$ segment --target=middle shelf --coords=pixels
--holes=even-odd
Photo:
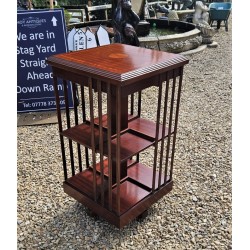
[[[130,119],[128,123],[128,128],[120,133],[120,159],[122,163],[138,153],[149,147],[155,143],[156,133],[156,124],[153,122],[139,117],[139,118]],[[92,148],[91,141],[91,126],[89,122],[87,122],[75,126],[65,130],[60,134],[78,143],[91,149]],[[98,124],[94,124],[94,145],[96,152],[99,152],[100,145],[99,144],[99,128]],[[107,129],[103,126],[103,145],[104,155],[107,156],[108,154],[108,150]],[[117,140],[116,135],[113,135],[111,141],[111,149],[112,153],[111,156],[115,161],[116,155],[116,148]],[[168,136],[169,129],[166,126],[165,133],[163,133],[163,126],[159,125],[158,141]],[[102,118],[105,122],[106,118],[106,114]],[[170,131],[173,133],[173,130]]]

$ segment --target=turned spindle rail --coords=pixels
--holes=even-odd
[[[87,207],[94,213],[102,217],[119,228],[123,227],[136,218],[144,214],[150,206],[172,190],[174,157],[183,72],[184,65],[189,62],[184,56],[180,55],[121,44],[113,44],[86,50],[54,55],[48,58],[47,63],[52,66],[57,110],[64,176],[63,188],[66,193]],[[141,115],[149,108],[143,100],[143,91],[154,91],[157,98],[156,104],[150,103],[156,108],[155,117],[146,118]],[[71,111],[68,105],[68,81],[72,84],[74,107]],[[63,82],[64,96],[59,96],[58,89],[59,80]],[[154,154],[142,155],[144,151],[152,148]],[[66,104],[63,110],[60,105],[62,102]]]

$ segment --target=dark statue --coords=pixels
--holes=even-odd
[[[190,9],[194,9],[195,4],[196,0],[184,0],[182,1],[183,5],[181,9],[182,10]]]
[[[131,45],[140,47],[139,46],[139,40],[136,33],[136,28],[140,20],[139,16],[132,10],[132,5],[130,0],[119,0],[116,8],[114,14],[113,21],[114,37],[114,41],[115,43],[119,43]]]
[[[182,8],[181,9],[181,10],[192,9],[194,8],[196,0],[173,0],[172,3],[172,10],[176,9],[174,8],[176,7],[174,7],[176,3],[177,5],[177,10],[180,10],[180,5],[183,4]]]
[[[169,6],[167,5],[166,7],[162,5],[162,6],[158,3],[156,3],[154,9],[155,7],[156,12],[159,12],[167,14],[169,13]]]

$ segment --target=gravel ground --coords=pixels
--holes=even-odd
[[[149,214],[142,222],[134,221],[121,230],[117,229],[104,220],[91,217],[87,214],[86,208],[64,193],[62,188],[63,176],[58,130],[58,124],[17,127],[18,166],[17,171],[17,241],[18,249],[145,249],[216,249],[232,249],[232,199],[231,194],[232,178],[231,159],[232,149],[231,145],[232,99],[232,32],[231,25],[233,19],[229,18],[229,32],[222,27],[214,37],[214,41],[218,42],[218,48],[207,48],[202,52],[187,56],[190,60],[189,64],[184,68],[183,88],[177,137],[174,176],[174,186],[172,191],[149,209]]]

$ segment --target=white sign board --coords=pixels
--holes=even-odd
[[[73,51],[74,49],[74,47],[73,38],[76,32],[77,31],[75,27],[67,34],[68,49],[69,51]]]
[[[88,27],[87,30],[85,34],[86,34],[87,40],[87,49],[97,47],[97,43],[96,39],[95,34],[92,33]]]
[[[86,36],[84,32],[80,29],[79,28],[75,34],[74,33],[73,40],[74,48],[75,52],[77,50],[81,50],[86,49]]]
[[[99,46],[107,45],[110,44],[110,40],[109,35],[106,29],[101,25],[100,25],[97,31],[97,36],[99,44]]]

